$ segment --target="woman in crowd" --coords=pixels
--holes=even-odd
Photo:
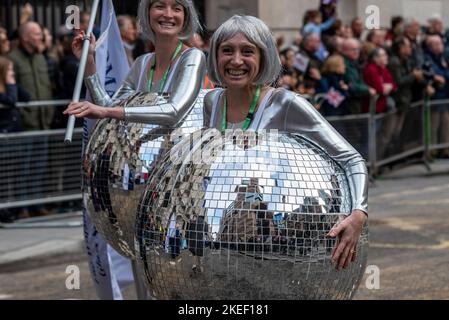
[[[26,102],[30,100],[30,95],[19,86],[16,82],[13,66],[13,62],[5,58],[0,56],[0,134],[16,132],[22,131],[22,125],[20,112],[16,107],[16,102],[21,101]],[[4,186],[8,196],[14,197],[16,190],[14,189],[17,185],[26,186],[27,182],[28,176],[23,174],[24,170],[23,163],[12,165],[11,158],[18,156],[18,148],[16,144],[12,143],[3,143],[4,139],[0,144],[0,162],[2,165],[2,170],[0,170],[0,181],[6,182]],[[0,213],[0,219],[10,221],[16,218],[25,218],[29,217],[27,207],[11,211],[6,210],[6,214],[2,217]],[[21,173],[16,176],[11,173],[11,170]]]
[[[271,86],[276,80],[281,70],[281,64],[276,48],[276,43],[268,27],[258,18],[247,16],[234,16],[222,25],[213,36],[208,64],[209,75],[212,81],[224,88],[212,91],[205,97],[204,116],[205,126],[216,128],[222,131],[229,129],[255,130],[253,131],[274,129],[301,134],[307,139],[320,146],[336,161],[343,167],[347,174],[353,196],[353,211],[351,215],[331,230],[329,237],[339,237],[340,241],[334,250],[332,260],[338,269],[346,267],[355,260],[358,241],[367,218],[367,193],[368,181],[367,170],[363,159],[352,146],[347,143],[307,101],[294,93],[281,88],[276,89]]]
[[[198,17],[193,4],[191,0],[141,0],[138,13],[142,34],[153,43],[155,48],[154,52],[137,58],[134,62],[126,79],[113,97],[109,96],[100,81],[100,76],[96,73],[95,58],[95,40],[92,34],[85,74],[85,84],[90,93],[94,103],[87,102],[71,103],[64,113],[79,118],[89,118],[94,119],[111,118],[125,120],[129,122],[150,123],[155,125],[174,126],[184,118],[195,102],[201,89],[205,73],[206,59],[202,51],[196,48],[189,48],[186,43],[200,27]],[[166,103],[153,105],[143,105],[122,107],[118,105],[121,101],[138,92],[143,92],[163,94],[169,93]],[[72,46],[75,56],[80,60],[85,32],[80,32],[74,39]],[[95,235],[86,216],[85,232],[87,241]],[[122,275],[111,266],[111,273],[121,277]],[[111,253],[108,248],[109,259],[120,255]],[[126,266],[125,262],[119,258],[117,263]],[[111,299],[108,292],[106,299]]]
[[[16,107],[16,102],[21,101],[26,102],[30,100],[29,94],[20,87],[16,82],[12,61],[0,56],[0,132],[2,133],[22,131],[22,127],[20,113]]]
[[[376,105],[376,113],[385,113],[389,107],[393,109],[394,101],[390,96],[397,90],[397,86],[390,71],[388,70],[387,66],[389,62],[389,58],[385,49],[381,48],[374,48],[368,56],[368,62],[364,70],[364,80],[369,86],[375,89],[377,94],[380,96]],[[369,104],[367,101],[364,108],[364,112],[369,112]]]
[[[377,48],[372,50],[368,57],[368,63],[365,68],[364,73],[364,79],[367,84],[376,90],[376,92],[379,97],[376,104],[376,113],[379,114],[396,111],[396,103],[392,96],[393,94],[398,88],[391,73],[388,69],[389,58],[385,49],[381,48]],[[377,153],[379,159],[383,158],[386,154],[387,147],[391,142],[394,132],[395,122],[393,116],[386,116],[381,122],[377,121],[378,126]],[[369,100],[366,100],[364,107],[364,112],[370,112]]]

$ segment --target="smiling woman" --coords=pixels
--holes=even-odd
[[[269,28],[259,19],[251,16],[234,16],[223,24],[216,32],[211,41],[211,48],[208,65],[210,79],[225,88],[214,90],[205,97],[204,114],[204,126],[216,128],[224,132],[229,128],[254,131],[273,130],[298,134],[305,139],[318,146],[344,169],[350,186],[352,197],[352,213],[329,232],[328,236],[339,240],[332,254],[332,261],[338,269],[347,268],[351,262],[356,261],[357,246],[363,227],[367,220],[368,206],[367,202],[368,186],[368,175],[364,160],[356,150],[302,97],[284,89],[271,87],[279,75],[281,67],[275,41]]]
[[[168,23],[168,27],[174,27],[177,25],[179,29],[177,35],[179,39],[184,40],[189,39],[199,27],[199,21],[196,11],[192,2],[187,0],[174,0],[169,2],[158,0],[143,0],[140,5],[138,15],[143,35],[153,42],[156,40],[156,34],[162,35],[164,32],[160,33],[161,29],[157,27],[159,24]],[[167,20],[167,16],[163,14],[168,10],[174,15]]]
[[[260,50],[254,45],[246,39],[246,37],[241,34],[237,34],[233,38],[226,41],[220,45],[218,53],[219,57],[218,61],[219,61],[218,67],[219,73],[224,75],[223,83],[237,85],[239,84],[244,85],[250,81],[254,80],[259,73],[261,54]]]
[[[255,84],[260,85],[272,84],[280,73],[281,69],[279,56],[271,53],[276,52],[276,44],[271,41],[272,36],[270,31],[266,25],[258,23],[253,26],[249,25],[256,20],[260,20],[256,18],[248,16],[244,17],[235,16],[219,28],[220,32],[215,34],[211,41],[210,57],[215,57],[219,54],[230,58],[234,53],[236,48],[240,48],[239,53],[247,58],[251,59],[255,55],[259,55],[261,70],[256,75]],[[221,77],[220,68],[216,59],[209,59],[209,76],[212,81],[222,86],[226,86],[226,81]]]
[[[134,219],[144,180],[159,156],[171,145],[164,140],[166,136],[148,135],[148,131],[166,132],[182,126],[190,116],[201,89],[205,71],[205,55],[199,50],[188,46],[184,41],[190,38],[200,27],[194,7],[190,0],[141,0],[138,12],[142,34],[154,44],[155,52],[138,57],[132,65],[127,77],[114,95],[110,97],[103,86],[96,71],[95,58],[95,48],[96,42],[94,36],[90,36],[90,47],[85,74],[85,83],[94,102],[71,103],[64,113],[79,118],[101,119],[93,130],[90,141],[86,147],[83,164],[85,176],[83,188],[87,214],[90,219],[86,219],[85,230],[91,230],[90,221],[94,223],[101,237],[85,232],[101,244],[99,255],[113,260],[119,254],[111,254],[113,248],[123,256],[133,259],[135,255],[134,248]],[[72,44],[72,49],[76,57],[80,58],[84,39],[86,35],[83,31],[79,31]],[[107,247],[104,240],[111,246]]]
[[[189,39],[200,27],[197,14],[192,2],[188,0],[143,0],[140,4],[138,14],[141,27],[144,36],[155,44],[155,53],[139,57],[132,66],[128,77],[113,97],[109,97],[100,82],[95,65],[95,38],[91,37],[90,51],[85,74],[85,81],[95,103],[86,102],[72,103],[63,114],[73,115],[79,118],[88,118],[97,119],[110,118],[127,121],[171,126],[177,124],[183,119],[198,95],[205,72],[205,56],[200,50],[188,47],[183,41]],[[168,102],[150,106],[146,105],[120,107],[122,101],[137,92],[144,92],[169,93],[170,98]],[[74,40],[72,47],[75,55],[79,58],[81,54],[83,38],[87,35],[81,30]]]

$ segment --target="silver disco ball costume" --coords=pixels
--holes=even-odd
[[[218,140],[208,136],[212,131],[203,132],[202,141],[193,143],[190,138],[180,142],[158,167],[147,186],[138,211],[136,241],[138,248],[138,261],[151,294],[157,299],[350,299],[361,281],[367,260],[368,231],[366,226],[359,241],[357,259],[348,269],[338,272],[330,261],[337,240],[325,237],[332,227],[352,212],[352,197],[345,172],[328,154],[299,135],[285,133],[268,138],[249,136],[248,140],[240,138],[224,137]]]
[[[163,92],[171,92],[162,94],[148,92],[148,71],[154,58],[154,53],[139,57],[133,65],[127,79],[112,100],[101,85],[98,75],[86,79],[86,84],[96,104],[123,107],[125,111],[125,121],[106,119],[99,121],[93,130],[83,158],[83,196],[91,220],[104,239],[116,250],[125,257],[134,258],[134,229],[137,206],[147,181],[157,166],[157,162],[181,137],[201,128],[203,124],[203,100],[206,90],[200,90],[205,71],[205,57],[200,50],[191,48],[183,52],[172,68]],[[159,88],[159,83],[154,83],[152,88]]]
[[[84,190],[91,219],[100,233],[111,246],[123,255],[129,257],[134,257],[134,228],[136,211],[147,180],[158,164],[157,159],[163,156],[183,135],[187,135],[202,127],[202,113],[204,92],[201,92],[192,109],[178,128],[169,128],[146,124],[130,123],[113,119],[105,119],[99,122],[93,132],[85,153],[84,164],[85,173],[84,182],[85,186]],[[127,102],[136,104],[135,100],[144,98],[147,104],[152,105],[161,102],[161,98],[156,94],[138,94]]]

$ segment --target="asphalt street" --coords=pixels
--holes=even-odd
[[[373,286],[373,273],[366,274],[355,298],[359,300],[388,299],[449,299],[449,161],[441,161],[432,165],[433,172],[429,174],[423,166],[416,165],[388,174],[376,181],[376,186],[370,188],[370,246],[367,271],[378,270],[378,287]],[[82,227],[73,227],[62,229],[0,229],[0,299],[97,299],[91,280],[82,243]],[[76,265],[80,271],[80,290],[67,290],[66,285],[66,267]],[[136,294],[132,286],[125,293],[125,299],[136,299]],[[75,221],[80,218],[70,218]]]

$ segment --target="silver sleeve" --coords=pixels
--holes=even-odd
[[[136,92],[136,84],[143,70],[145,70],[145,59],[143,55],[134,62],[126,78],[122,84],[116,92],[113,97],[109,96],[103,85],[102,86],[98,72],[93,75],[85,78],[84,81],[94,103],[101,106],[112,107],[120,101],[130,96]]]
[[[114,105],[117,101],[126,96],[135,92],[131,84],[127,81],[125,81],[112,98],[110,97],[103,86],[101,84],[99,76],[96,72],[94,75],[85,78],[85,84],[89,92],[92,99],[95,104],[101,106],[110,107]]]
[[[177,67],[174,71],[176,73],[173,78],[168,101],[159,105],[143,106],[125,106],[125,119],[130,122],[144,123],[148,123],[165,126],[173,126],[183,119],[186,114],[194,103],[200,91],[206,71],[205,55],[199,50],[191,50],[191,52],[181,58]]]
[[[286,131],[298,133],[315,144],[319,146],[333,158],[345,171],[348,179],[352,197],[352,210],[360,210],[368,214],[368,188],[369,180],[367,168],[363,158],[324,118],[309,102],[300,96],[296,95],[294,99],[290,99],[286,110],[284,121]]]
[[[205,95],[204,101],[203,112],[203,126],[205,127],[209,127],[212,114],[212,110],[213,106],[214,98],[217,93],[217,90],[213,90],[211,91]]]

